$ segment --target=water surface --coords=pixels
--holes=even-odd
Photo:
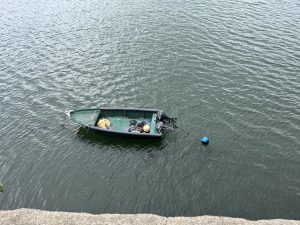
[[[300,5],[298,0],[249,0],[235,1],[231,0],[209,1],[190,0],[142,1],[135,0],[123,1],[117,0],[103,1],[33,0],[17,1],[1,0],[0,8],[0,181],[5,184],[6,191],[0,194],[0,210],[24,207],[41,209],[99,213],[153,213],[165,216],[183,216],[216,215],[260,219],[277,218],[300,219],[300,102]],[[66,120],[63,114],[64,110],[99,106],[159,108],[178,118],[178,125],[191,134],[179,131],[167,134],[163,140],[153,143],[103,137],[88,133],[83,129],[74,134],[78,126]],[[197,139],[203,136],[210,137],[210,144],[205,147]],[[67,129],[60,127],[61,123],[67,123]]]

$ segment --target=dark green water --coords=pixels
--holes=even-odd
[[[153,213],[166,216],[220,215],[256,219],[279,218],[300,219],[300,25],[300,4],[298,0],[223,0],[217,1],[187,0],[146,1],[131,0],[127,1],[113,0],[106,1],[30,0],[19,1],[1,0],[0,5],[0,182],[4,183],[6,190],[0,194],[0,209],[31,208],[97,213]],[[148,142],[109,138],[87,133],[81,129],[78,134],[70,133],[58,124],[69,122],[64,119],[64,110],[98,106],[160,108],[178,118],[178,125],[198,137],[209,136],[211,143],[206,147],[201,145],[198,139],[178,131],[167,134],[163,141],[152,143]],[[74,130],[78,127],[70,122],[68,128]]]

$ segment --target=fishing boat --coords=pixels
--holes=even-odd
[[[95,109],[90,109],[70,110],[65,112],[72,120],[87,128],[100,133],[113,135],[117,136],[121,136],[139,138],[147,138],[151,139],[156,138],[161,138],[165,130],[174,129],[176,126],[176,118],[172,118],[167,116],[162,110],[156,109],[146,109],[124,108],[93,108]]]

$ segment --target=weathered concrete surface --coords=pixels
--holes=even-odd
[[[0,225],[72,225],[110,225],[114,224],[123,225],[131,224],[152,225],[179,225],[183,224],[194,225],[204,224],[213,225],[229,224],[240,225],[247,225],[251,224],[258,225],[264,224],[269,225],[278,225],[287,224],[291,225],[300,224],[300,221],[286,220],[277,219],[275,220],[267,220],[251,221],[243,219],[211,216],[187,217],[165,217],[149,214],[126,214],[122,215],[118,214],[105,214],[95,215],[84,213],[51,212],[32,209],[16,209],[18,210],[4,211],[0,211]]]

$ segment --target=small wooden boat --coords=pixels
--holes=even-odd
[[[162,110],[154,109],[145,109],[123,108],[100,108],[98,109],[91,109],[71,110],[65,112],[72,120],[94,131],[99,132],[105,134],[117,135],[122,136],[140,138],[161,138],[166,127],[167,128],[171,128],[165,124],[175,124],[177,118],[171,118],[167,116]]]

